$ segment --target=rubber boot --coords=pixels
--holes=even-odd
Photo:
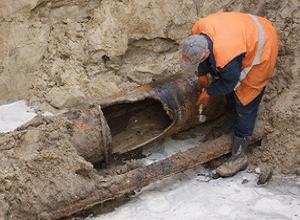
[[[225,177],[229,177],[234,175],[238,172],[247,168],[248,164],[248,161],[246,153],[247,148],[249,144],[249,137],[242,138],[234,136],[233,144],[232,149],[232,156],[223,164],[218,167],[215,171],[215,172],[218,176]]]

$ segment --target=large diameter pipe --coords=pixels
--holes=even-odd
[[[112,136],[112,153],[123,153],[143,146],[153,141],[173,134],[179,131],[187,129],[199,124],[198,115],[199,110],[195,103],[201,89],[197,82],[197,78],[183,75],[175,75],[160,81],[154,82],[140,87],[128,93],[120,93],[102,100],[100,104],[104,115],[110,128]],[[223,112],[225,102],[223,97],[212,97],[202,114],[206,116],[207,121],[214,119],[221,115]]]

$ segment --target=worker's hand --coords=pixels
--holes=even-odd
[[[207,88],[209,84],[209,80],[207,76],[206,75],[202,75],[198,77],[198,84],[199,84],[201,88]]]
[[[208,103],[210,97],[209,96],[206,90],[203,90],[198,97],[197,103],[196,104],[197,106],[201,105],[206,106]]]

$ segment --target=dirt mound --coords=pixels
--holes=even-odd
[[[53,123],[48,127],[46,120],[35,129],[33,128],[0,136],[0,155],[1,159],[0,164],[1,168],[0,173],[0,219],[31,219],[39,213],[42,219],[44,211],[55,210],[60,207],[67,205],[66,201],[73,201],[78,196],[85,196],[85,193],[97,187],[96,180],[101,177],[95,174],[92,164],[86,161],[83,157],[79,156],[73,145],[65,135],[68,132],[63,132],[59,129],[59,124]],[[55,196],[52,192],[56,192]]]

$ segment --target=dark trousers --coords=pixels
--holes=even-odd
[[[255,126],[255,123],[257,115],[258,108],[263,96],[264,92],[264,89],[254,100],[247,105],[245,106],[240,103],[237,97],[234,92],[230,93],[231,94],[226,95],[227,103],[226,108],[225,110],[227,114],[231,114],[234,121],[233,126],[234,134],[238,137],[245,138],[243,137],[251,136]]]

